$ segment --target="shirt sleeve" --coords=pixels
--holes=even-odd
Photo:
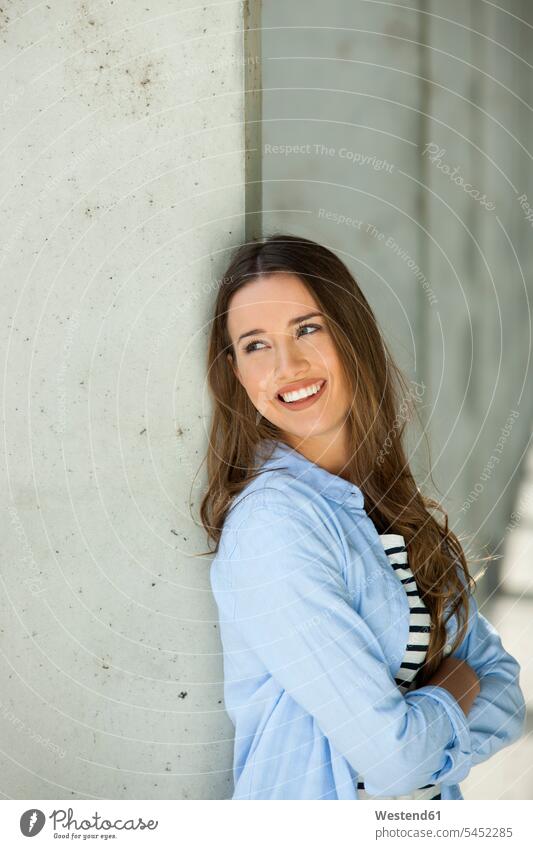
[[[374,795],[402,795],[430,783],[438,783],[452,773],[462,778],[469,772],[471,760],[470,734],[463,710],[447,690],[438,686],[426,686],[402,696],[376,635],[357,612],[342,574],[343,546],[318,515],[311,516],[287,495],[278,492],[269,504],[264,498],[244,512],[242,519],[226,538],[228,557],[216,565],[229,571],[223,584],[230,595],[233,626],[283,689],[314,719],[334,747],[364,779],[367,791]],[[362,558],[373,557],[355,522],[351,545],[359,546]]]
[[[465,660],[476,672],[480,680],[480,690],[467,716],[472,744],[472,765],[480,764],[502,749],[518,740],[525,731],[526,707],[523,693],[520,684],[520,663],[504,649],[500,636],[494,626],[480,613],[474,595],[469,595],[472,608],[472,624],[465,637],[453,656]]]

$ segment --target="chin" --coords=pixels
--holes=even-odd
[[[311,438],[315,438],[326,437],[329,432],[330,434],[332,427],[330,426],[325,426],[322,422],[314,427],[312,425],[305,428],[301,428],[295,431],[294,429],[285,428],[285,432],[288,433],[301,440],[305,440]]]

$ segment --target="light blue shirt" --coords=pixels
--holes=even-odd
[[[368,794],[386,797],[406,794],[431,783],[440,783],[442,799],[463,799],[459,784],[474,766],[517,740],[525,730],[525,702],[519,682],[520,663],[503,648],[498,632],[480,612],[472,595],[467,635],[453,656],[467,660],[479,676],[481,689],[467,717],[454,697],[441,686],[427,685],[402,695],[394,679],[404,656],[409,634],[409,603],[402,585],[390,564],[374,524],[364,510],[364,495],[357,486],[321,468],[281,442],[266,441],[262,446],[276,449],[270,461],[263,462],[261,474],[237,496],[224,522],[219,548],[211,564],[211,584],[219,612],[223,656],[225,707],[235,728],[232,799],[357,799],[357,776],[363,777]],[[447,622],[449,644],[458,627],[455,615]]]

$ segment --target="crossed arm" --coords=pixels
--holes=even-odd
[[[436,673],[447,677],[446,661],[466,661],[469,668],[464,671],[463,685],[467,703],[467,721],[470,733],[472,752],[472,765],[479,764],[521,737],[525,729],[526,707],[520,684],[520,663],[504,649],[498,631],[480,612],[475,598],[470,596],[473,623],[462,643],[451,658],[446,659]],[[446,679],[442,686],[447,687]]]

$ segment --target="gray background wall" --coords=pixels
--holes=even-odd
[[[161,0],[157,4],[63,0],[49,4],[3,3],[0,49],[2,70],[0,258],[3,294],[3,436],[0,670],[0,796],[15,798],[216,798],[229,794],[232,729],[223,709],[216,609],[209,590],[208,559],[194,558],[207,544],[194,512],[204,485],[203,468],[194,480],[205,450],[209,410],[205,391],[205,350],[212,296],[228,248],[245,235],[243,4]]]

